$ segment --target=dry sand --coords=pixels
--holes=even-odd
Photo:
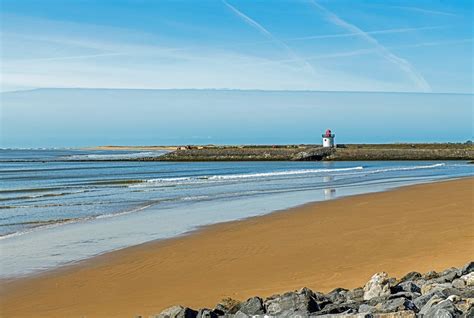
[[[398,277],[410,271],[442,270],[451,266],[460,266],[474,258],[474,227],[473,196],[474,178],[413,186],[388,192],[356,196],[326,202],[310,204],[292,209],[246,220],[210,226],[190,235],[175,239],[149,243],[106,254],[78,264],[32,277],[2,282],[0,309],[4,317],[133,317],[139,314],[146,316],[159,312],[168,305],[180,304],[195,307],[211,306],[227,295],[240,300],[255,295],[265,296],[306,286],[318,291],[328,291],[336,287],[354,288],[363,285],[373,273],[384,270]]]

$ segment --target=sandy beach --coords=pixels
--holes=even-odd
[[[185,236],[169,240],[152,242],[105,254],[86,261],[31,277],[2,281],[0,311],[2,317],[129,317],[156,314],[169,305],[181,304],[194,307],[212,306],[224,297],[243,299],[256,295],[265,296],[306,286],[315,290],[328,291],[337,287],[355,288],[364,284],[374,272],[385,271],[392,276],[398,277],[410,271],[442,270],[451,266],[461,266],[474,258],[473,211],[474,177],[457,180],[405,187],[393,191],[349,197],[336,200],[310,204],[249,219],[210,226]]]

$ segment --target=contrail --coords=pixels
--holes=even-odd
[[[353,33],[357,34],[368,42],[372,44],[377,48],[377,52],[388,61],[398,66],[403,72],[407,74],[410,78],[421,90],[425,92],[429,92],[432,90],[430,86],[420,73],[418,73],[410,63],[406,60],[397,56],[394,54],[381,44],[374,38],[353,24],[349,23],[342,19],[313,0],[310,0],[310,4],[314,5],[315,7],[324,12],[327,17],[332,23],[341,27]]]
[[[425,9],[421,8],[405,6],[392,6],[389,8],[393,8],[405,10],[418,12],[426,14],[439,15],[451,16],[455,17],[456,15],[457,14],[447,12],[430,10]]]
[[[70,56],[54,57],[42,58],[28,59],[24,59],[12,60],[11,62],[26,62],[45,61],[66,60],[73,59],[83,59],[99,57],[109,56],[126,55],[122,53],[100,53],[102,54],[81,55]]]
[[[242,12],[235,7],[230,4],[225,0],[221,1],[236,15],[240,18],[246,23],[256,29],[266,37],[272,41],[285,49],[290,57],[303,63],[305,67],[310,70],[314,75],[315,71],[311,64],[297,55],[287,44],[277,38],[259,23]]]
[[[405,28],[391,29],[378,30],[370,31],[365,31],[366,34],[386,34],[401,33],[405,33],[415,31],[429,30],[442,29],[446,28],[446,26],[428,26],[426,27]],[[288,41],[311,40],[312,39],[337,38],[358,36],[360,33],[344,33],[342,34],[328,34],[309,36],[299,37],[286,39],[284,40]]]

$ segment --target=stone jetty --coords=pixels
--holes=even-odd
[[[393,278],[384,272],[374,274],[364,286],[351,290],[338,288],[328,293],[317,292],[306,288],[296,291],[292,291],[264,298],[256,296],[243,301],[234,300],[230,298],[224,299],[212,308],[193,309],[178,305],[166,309],[154,317],[159,318],[174,318],[255,317],[319,317],[390,318],[419,317],[427,318],[444,317],[474,317],[474,262],[470,262],[461,268],[450,268],[438,273],[433,271],[426,273],[411,272],[399,279]]]

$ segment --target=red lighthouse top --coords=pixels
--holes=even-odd
[[[327,129],[325,133],[325,137],[331,137],[331,130],[329,129]]]

